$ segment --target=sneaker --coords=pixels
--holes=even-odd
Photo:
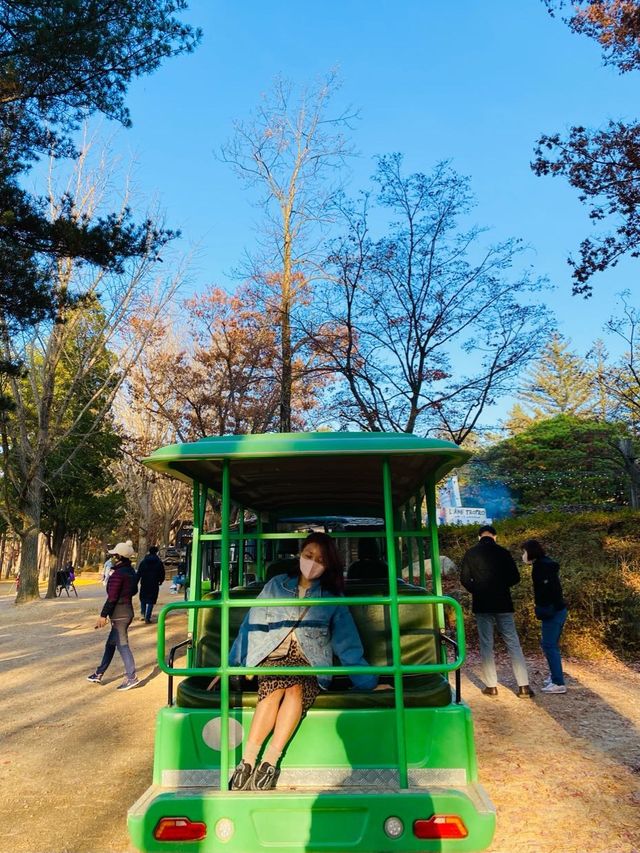
[[[118,686],[117,691],[125,691],[134,688],[140,684],[139,679],[136,677],[130,679],[126,679]]]
[[[549,694],[563,694],[567,692],[566,686],[553,683],[549,684],[541,688],[542,692]]]
[[[255,771],[251,780],[251,786],[252,790],[269,790],[275,787],[278,778],[280,774],[277,768],[267,762],[263,762]]]
[[[230,790],[238,791],[239,790],[245,790],[249,787],[253,773],[253,767],[242,759],[237,766],[230,780],[229,785]]]
[[[90,683],[100,684],[102,680],[103,675],[96,672],[95,672],[88,676],[87,677],[87,681],[92,682]]]
[[[553,683],[552,680],[551,676],[550,675],[546,677],[543,682],[543,687],[547,687],[549,685]]]

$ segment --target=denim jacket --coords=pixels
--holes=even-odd
[[[252,608],[245,617],[230,651],[229,660],[230,665],[256,666],[277,648],[294,626],[297,639],[302,652],[312,666],[332,666],[334,652],[343,665],[368,665],[363,656],[363,647],[355,624],[347,606],[337,605],[318,605],[309,607],[299,623],[300,617],[305,607],[271,606]],[[278,575],[268,581],[259,594],[258,598],[297,598],[297,577]],[[355,687],[362,689],[374,689],[379,679],[374,675],[354,674],[350,676]],[[305,597],[336,597],[333,593],[323,590],[318,579],[306,592]],[[322,689],[328,689],[332,676],[317,675],[318,681]]]

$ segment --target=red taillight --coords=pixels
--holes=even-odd
[[[413,822],[413,832],[415,837],[419,839],[458,839],[465,838],[468,834],[465,824],[460,817],[453,815],[434,815],[428,819],[419,819]]]
[[[202,822],[195,822],[183,817],[166,817],[160,819],[154,830],[154,838],[159,841],[190,841],[203,839],[206,835],[206,824]]]

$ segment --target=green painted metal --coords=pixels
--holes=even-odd
[[[431,536],[431,566],[433,590],[437,595],[442,595],[442,579],[439,546],[437,531],[436,483],[435,479],[431,476],[427,478],[425,489],[427,506],[428,526]],[[439,622],[444,627],[444,614],[441,606],[439,609]],[[446,660],[446,649],[441,648],[441,659]]]
[[[391,634],[393,658],[394,688],[396,703],[395,728],[398,757],[398,768],[401,788],[406,788],[408,784],[406,757],[405,728],[402,677],[402,671],[399,626],[397,586],[395,580],[398,574],[398,567],[396,561],[396,540],[392,532],[387,537],[387,550],[389,577]],[[385,513],[385,526],[388,531],[393,531],[394,515],[391,488],[391,478],[388,460],[383,461],[383,482]]]
[[[231,507],[229,460],[225,459],[223,463],[223,472],[221,518],[222,535],[220,568],[222,609],[221,614],[221,656],[223,661],[228,661],[229,655],[229,609],[228,605],[230,573],[230,548],[229,531]],[[229,714],[229,681],[228,670],[226,666],[222,671],[221,680],[221,707],[222,711],[221,728],[221,765],[220,788],[224,791],[229,773],[228,756],[229,730],[228,726]]]
[[[244,552],[245,548],[244,543],[245,543],[244,536],[244,507],[239,508],[238,529],[238,533],[239,537],[238,542],[238,583],[243,584],[245,580],[244,573],[245,572],[244,565]]]
[[[233,461],[232,493],[236,502],[267,513],[273,519],[293,514],[304,515],[314,514],[325,515],[345,513],[372,517],[383,510],[383,495],[377,467],[383,455],[389,459],[394,471],[394,501],[397,508],[405,503],[431,471],[437,480],[452,468],[464,463],[469,455],[452,443],[405,434],[365,433],[296,433],[271,435],[226,436],[204,439],[197,442],[160,448],[143,462],[154,469],[189,482],[197,480],[219,495],[222,487],[222,459]],[[307,489],[309,467],[312,460],[317,460],[315,489]],[[278,464],[263,465],[266,458]]]
[[[257,563],[256,568],[257,576],[260,580],[264,580],[265,572],[264,549],[262,542],[264,537],[263,528],[263,522],[261,516],[258,514],[257,521],[257,544],[256,561]]]
[[[193,482],[193,528],[190,573],[190,583],[188,593],[188,597],[190,601],[200,600],[202,596],[201,561],[201,550],[200,539],[204,515],[201,508],[202,490],[200,483]],[[195,637],[196,633],[195,611],[190,611],[188,618],[188,632],[191,637]],[[190,666],[194,663],[195,650],[193,646],[187,650],[187,659]]]
[[[195,442],[170,445],[161,448],[142,461],[148,465],[156,468],[183,460],[201,460],[245,458],[263,458],[274,459],[285,456],[294,456],[298,458],[313,456],[338,455],[342,457],[352,455],[429,454],[440,456],[445,466],[451,460],[460,465],[469,458],[470,454],[451,442],[402,433],[362,432],[310,432],[215,436],[201,439]],[[167,467],[166,473],[180,477],[179,469]]]
[[[414,518],[417,531],[420,535],[416,536],[419,565],[419,585],[426,588],[426,576],[424,550],[424,545],[422,535],[422,514],[421,510],[422,504],[422,493],[420,490],[415,497],[415,513]]]
[[[467,787],[443,786],[401,791],[379,788],[369,793],[305,789],[241,794],[203,789],[159,790],[156,798],[145,804],[145,810],[133,808],[129,819],[132,838],[139,849],[151,851],[174,848],[154,842],[151,832],[160,817],[174,815],[207,822],[207,839],[184,847],[202,853],[220,850],[221,844],[215,836],[215,828],[221,817],[234,821],[235,834],[223,847],[241,853],[260,850],[356,850],[366,853],[395,850],[411,853],[422,851],[474,851],[489,845],[494,829],[495,815],[469,799],[477,781],[470,710],[464,705],[439,708],[409,708],[405,710],[407,759],[412,771],[466,769]],[[394,739],[386,734],[394,727],[394,709],[365,711],[329,711],[305,717],[282,762],[283,771],[343,770],[348,776],[352,768],[370,765],[372,744],[375,744],[376,768],[393,770],[398,760]],[[204,730],[213,721],[210,711],[164,708],[158,715],[154,781],[159,787],[164,774],[204,767],[214,772],[220,767],[220,754],[205,743]],[[417,817],[429,817],[432,813],[461,815],[469,832],[467,840],[428,842],[414,840],[410,828]],[[407,827],[404,835],[392,843],[383,833],[384,818],[393,815],[401,818]],[[233,709],[231,717],[248,732],[253,711]],[[228,752],[231,761],[239,760],[239,747]]]
[[[348,667],[341,666],[323,667],[237,667],[223,666],[215,668],[203,667],[169,667],[166,661],[166,619],[173,610],[203,609],[217,607],[223,610],[247,607],[247,599],[212,600],[196,602],[173,602],[166,605],[159,613],[157,634],[158,666],[165,673],[177,676],[205,675],[209,676],[220,675],[224,672],[232,675],[281,674],[327,674],[336,675],[351,673],[397,675],[398,666],[376,667],[372,666]],[[412,665],[400,665],[403,674],[415,673],[452,672],[463,664],[466,654],[461,605],[455,599],[445,596],[400,596],[392,583],[390,596],[360,596],[332,598],[276,599],[251,599],[251,607],[289,606],[294,607],[332,606],[353,606],[366,604],[389,605],[393,612],[394,603],[405,601],[410,604],[432,604],[449,606],[455,611],[458,652],[456,659],[445,663]]]

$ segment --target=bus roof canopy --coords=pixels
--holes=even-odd
[[[384,507],[382,469],[383,460],[388,459],[390,464],[394,507],[398,507],[417,494],[431,475],[436,482],[452,469],[466,462],[470,454],[450,442],[401,433],[318,432],[300,433],[238,435],[204,438],[199,441],[162,447],[142,461],[150,468],[190,483],[201,483],[219,494],[222,489],[222,469],[225,458],[230,461],[231,499],[241,506],[281,516],[295,514],[335,515],[344,513],[382,516]]]

